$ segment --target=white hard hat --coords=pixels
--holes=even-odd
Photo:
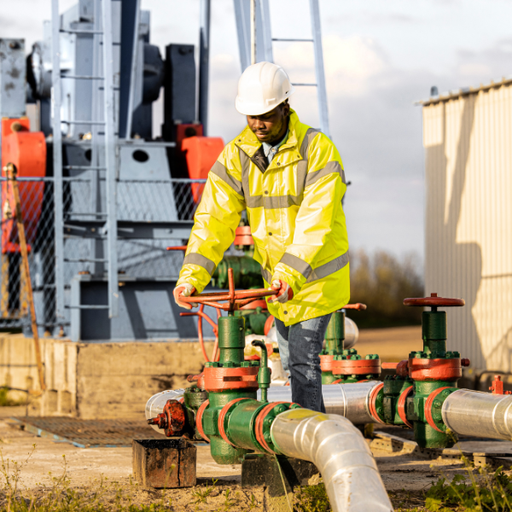
[[[238,112],[245,115],[251,115],[255,116],[264,114],[272,110],[280,104],[294,92],[294,89],[287,74],[281,66],[268,62],[259,62],[246,68],[239,80],[238,87],[238,92],[235,105]]]

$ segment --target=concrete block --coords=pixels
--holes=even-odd
[[[41,398],[30,397],[29,414],[37,415],[73,416],[88,419],[113,418],[133,419],[144,417],[145,404],[152,395],[160,391],[188,386],[187,375],[200,373],[204,364],[204,359],[197,341],[174,341],[153,343],[139,342],[86,344],[71,342],[67,339],[40,338],[47,390]],[[0,384],[27,390],[39,390],[39,384],[33,339],[19,334],[0,335]],[[206,342],[207,353],[211,354],[214,342]],[[27,393],[13,393],[13,398],[24,399]]]

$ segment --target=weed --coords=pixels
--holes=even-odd
[[[10,397],[9,392],[9,388],[5,387],[0,387],[0,407],[5,407],[21,405],[26,405],[26,400],[15,400]]]
[[[193,496],[197,499],[195,503],[206,503],[207,498],[209,497],[214,489],[216,484],[218,481],[218,479],[212,479],[212,486],[208,486],[203,492],[201,489],[197,489],[197,490],[193,492]]]
[[[227,511],[233,506],[235,502],[234,499],[235,499],[237,498],[237,494],[236,492],[233,500],[231,497],[230,499],[230,489],[226,489],[224,495],[225,498],[224,505],[225,510]]]
[[[512,512],[512,480],[504,474],[501,466],[493,473],[489,473],[488,469],[484,467],[479,468],[476,475],[475,470],[466,460],[466,470],[469,480],[463,475],[457,475],[449,482],[444,475],[426,492],[426,509],[432,512],[443,512],[453,510],[472,510],[486,512]]]
[[[258,506],[258,503],[254,494],[251,494],[250,503],[249,501],[248,508],[249,511],[252,510]]]
[[[321,484],[300,488],[295,497],[295,509],[299,512],[326,512],[331,511],[331,508],[324,484],[320,483]]]

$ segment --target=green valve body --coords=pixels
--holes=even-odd
[[[256,307],[258,308],[247,310],[241,310],[235,311],[234,315],[238,317],[244,317],[245,321],[246,330],[245,331],[246,335],[255,334],[264,336],[264,331],[265,325],[270,315],[270,313],[266,310],[261,307]]]
[[[381,388],[376,387],[370,402],[370,410],[373,416],[388,424],[403,425],[413,428],[415,439],[420,448],[444,448],[452,446],[456,440],[455,436],[448,432],[442,418],[442,407],[446,398],[457,389],[457,381],[462,373],[462,361],[458,352],[446,350],[446,312],[437,311],[437,307],[456,306],[465,305],[462,299],[443,299],[432,293],[432,296],[424,299],[405,299],[404,304],[410,306],[431,307],[432,311],[425,311],[422,315],[422,328],[423,350],[409,353],[409,359],[398,364],[396,374],[385,378]],[[470,363],[466,360],[465,365]]]
[[[212,276],[212,285],[218,288],[224,289],[228,288],[228,269],[232,267],[233,271],[234,280],[236,288],[242,288],[246,289],[263,287],[263,281],[261,273],[261,267],[259,263],[254,260],[251,256],[228,256],[223,258]]]
[[[325,348],[321,351],[320,356],[322,361],[322,356],[336,356],[344,354],[345,324],[345,313],[342,311],[335,311],[332,315],[326,330],[325,339]],[[332,374],[332,371],[322,369],[322,384],[331,384],[340,379],[340,376],[336,376]],[[358,353],[353,349],[351,349],[351,355]]]
[[[424,364],[430,360],[437,360],[441,363],[450,364],[450,360],[460,360],[460,354],[455,351],[446,351],[446,311],[437,311],[434,307],[432,311],[423,311],[422,316],[422,328],[423,348],[422,352],[411,352],[409,356],[409,371],[414,380],[414,394],[407,399],[407,418],[413,423],[416,443],[422,448],[444,448],[452,446],[456,440],[454,436],[446,433],[446,428],[443,423],[440,414],[440,407],[446,396],[455,390],[458,377],[444,370],[442,366],[434,366],[429,372],[411,371],[417,363]],[[438,394],[432,404],[428,403],[430,395],[440,388],[449,388]],[[426,415],[430,411],[431,417],[440,431],[430,425]]]
[[[194,439],[198,440],[202,438],[197,430],[196,419],[197,411],[203,402],[208,399],[208,393],[196,386],[193,386],[185,389],[184,400],[185,411],[187,418],[187,425],[192,426],[190,433]]]
[[[342,310],[333,313],[327,328],[325,338],[325,347],[320,354],[322,373],[322,384],[333,384],[334,382],[345,383],[355,383],[364,380],[370,380],[377,377],[380,373],[380,363],[378,372],[369,371],[364,374],[358,374],[352,373],[348,370],[340,374],[332,370],[332,361],[346,361],[348,366],[348,361],[376,360],[380,358],[375,354],[370,354],[362,358],[354,348],[348,349],[344,349],[345,331],[345,314]]]
[[[241,398],[250,398],[256,401],[257,385],[250,389],[229,389],[229,382],[223,391],[209,391],[209,404],[203,414],[202,422],[204,431],[210,440],[212,457],[218,464],[239,464],[248,450],[233,447],[221,437],[218,426],[219,415],[226,404],[233,400]],[[207,363],[205,366],[220,371],[225,368],[248,368],[260,365],[258,361],[244,361],[245,333],[245,322],[243,317],[225,316],[218,319],[218,337],[220,357],[218,363]]]

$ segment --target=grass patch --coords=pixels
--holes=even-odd
[[[22,405],[26,405],[26,400],[28,399],[15,400],[10,397],[10,392],[9,388],[5,387],[0,387],[0,407],[5,407]]]

